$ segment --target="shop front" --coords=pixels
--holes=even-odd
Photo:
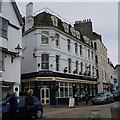
[[[69,104],[69,98],[71,97],[75,97],[76,94],[79,98],[80,101],[82,98],[82,96],[86,90],[87,90],[91,98],[97,94],[97,84],[96,79],[89,79],[91,78],[84,79],[86,78],[81,79],[80,76],[76,77],[75,77],[76,75],[73,76],[64,74],[58,74],[58,72],[56,77],[54,72],[54,76],[52,72],[52,75],[45,75],[49,77],[47,77],[43,76],[43,74],[35,77],[29,78],[28,78],[24,76],[22,78],[22,90],[23,92],[27,92],[28,89],[32,89],[34,94],[34,95],[38,97],[42,103],[43,104],[48,104],[52,105],[61,104]]]

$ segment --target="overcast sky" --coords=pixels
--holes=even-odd
[[[118,64],[118,3],[116,2],[33,2],[34,7],[34,12],[35,12],[46,7],[53,11],[59,15],[64,18],[71,23],[74,24],[75,21],[83,20],[85,19],[89,19],[89,17],[92,21],[93,27],[93,31],[98,33],[102,35],[102,40],[104,44],[108,50],[108,56],[113,63],[114,65]],[[19,9],[22,15],[25,16],[25,14],[26,4],[31,1],[29,0],[26,1],[28,2],[17,2]],[[18,0],[17,0],[15,1],[20,1]]]

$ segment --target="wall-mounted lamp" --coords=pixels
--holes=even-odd
[[[68,71],[66,66],[64,69],[64,73],[66,73]]]
[[[15,49],[17,54],[16,57],[19,57],[19,55],[22,49],[19,44],[18,44],[16,48]]]

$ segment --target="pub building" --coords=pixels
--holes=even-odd
[[[43,104],[48,104],[52,105],[61,104],[69,104],[69,97],[75,97],[75,94],[81,98],[84,92],[87,90],[91,98],[97,94],[97,81],[96,66],[94,46],[92,41],[90,38],[81,35],[80,31],[78,31],[70,24],[63,19],[52,12],[48,8],[41,11],[37,12],[35,16],[33,16],[33,3],[29,3],[26,7],[26,17],[24,18],[25,24],[23,31],[23,45],[22,49],[23,53],[22,62],[22,73],[21,77],[22,87],[22,92],[26,92],[28,89],[32,89],[35,96],[37,96]],[[91,20],[89,19],[86,21],[80,22],[80,24],[91,24]]]

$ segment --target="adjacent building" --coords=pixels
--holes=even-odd
[[[87,89],[91,98],[97,94],[97,83],[96,62],[96,54],[94,49],[95,47],[93,41],[85,35],[82,35],[80,31],[76,30],[74,27],[52,12],[48,10],[43,11],[38,13],[33,17],[33,3],[28,3],[26,8],[25,26],[23,32],[23,42],[22,46],[23,51],[22,64],[22,91],[26,92],[29,88],[33,90],[34,95],[38,96],[43,104],[62,104],[60,103],[68,104],[69,100],[69,97],[73,97],[77,96],[82,97]],[[91,23],[91,20],[88,20],[87,23]]]
[[[120,64],[117,64],[115,67],[115,75],[114,73],[115,77],[114,82],[117,88],[120,90]]]
[[[95,32],[93,32],[92,26],[92,22],[88,22],[88,20],[83,20],[85,21],[76,21],[74,25],[75,29],[79,31],[80,31],[83,36],[86,36],[92,40],[94,48],[95,53],[96,69],[96,73],[98,78],[97,81],[98,89],[98,93],[108,91],[110,91],[109,87],[113,85],[114,73],[114,68],[112,64],[113,63],[109,61],[107,54],[107,49],[104,44],[103,44],[101,35],[100,35]]]
[[[0,87],[2,90],[2,97],[5,97],[8,92],[13,92],[13,91],[17,92],[18,95],[19,93],[20,82],[20,78],[21,72],[20,71],[21,61],[20,63],[21,56],[20,52],[22,45],[22,27],[23,23],[22,18],[19,11],[17,6],[15,2],[7,1],[9,2],[0,2],[0,78],[1,76],[0,83]]]

